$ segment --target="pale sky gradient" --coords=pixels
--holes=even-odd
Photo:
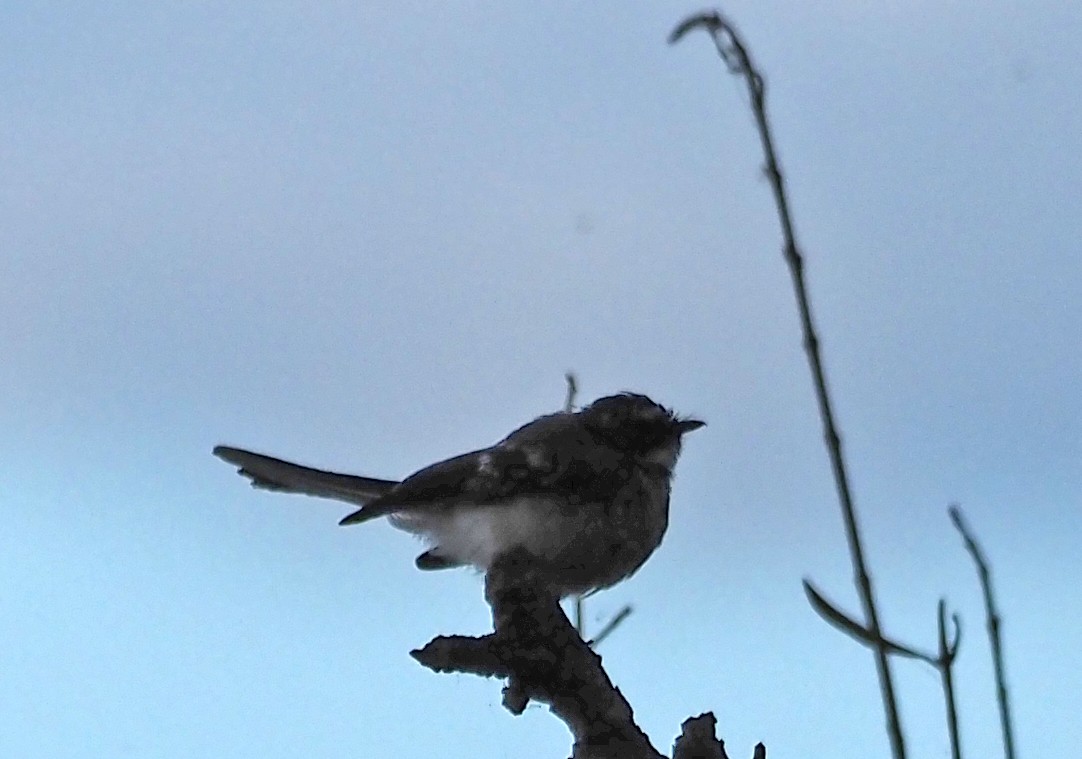
[[[406,653],[440,633],[484,633],[489,622],[478,578],[465,571],[422,575],[412,567],[417,544],[385,524],[337,528],[345,506],[254,491],[209,452],[222,442],[375,476],[400,477],[436,459],[491,443],[520,423],[563,404],[563,371],[578,371],[584,400],[628,388],[710,421],[685,446],[666,541],[638,576],[589,601],[595,626],[627,602],[637,610],[600,651],[654,743],[667,751],[684,717],[713,709],[734,759],[764,740],[772,757],[888,757],[872,657],[818,620],[801,593],[805,575],[850,609],[858,608],[768,186],[741,84],[726,76],[705,34],[666,47],[669,29],[700,6],[677,3],[117,3],[12,2],[0,9],[0,395],[0,578],[0,757],[564,757],[568,732],[539,706],[514,719],[501,708],[498,682],[428,673]],[[1081,5],[1070,2],[765,3],[729,6],[768,77],[770,101],[887,631],[911,644],[934,646],[936,600],[944,594],[967,626],[958,671],[966,756],[999,756],[998,729],[978,584],[945,510],[960,501],[995,563],[1021,756],[1082,755],[1082,551],[1082,255]],[[938,676],[920,664],[895,665],[912,757],[948,756]]]

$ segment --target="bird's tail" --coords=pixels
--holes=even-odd
[[[250,479],[253,487],[274,491],[302,494],[338,500],[363,505],[385,493],[398,483],[394,481],[329,472],[299,465],[261,454],[225,446],[218,446],[213,449],[214,454],[223,460],[238,467],[238,473]]]

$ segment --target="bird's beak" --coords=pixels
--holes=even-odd
[[[683,435],[684,434],[698,429],[706,425],[706,422],[700,420],[690,419],[684,419],[676,422],[676,428],[679,434]]]

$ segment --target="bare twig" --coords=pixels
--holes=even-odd
[[[804,587],[810,603],[823,619],[850,637],[866,646],[873,647],[879,642],[887,647],[889,653],[923,661],[933,667],[940,673],[947,713],[948,730],[952,752],[952,759],[961,759],[960,737],[953,678],[953,666],[961,639],[961,623],[957,614],[951,616],[955,629],[953,641],[948,641],[946,629],[946,613],[945,600],[939,600],[937,613],[938,629],[938,654],[934,655],[900,643],[882,635],[877,638],[866,626],[862,625],[825,598],[809,581],[805,580]]]
[[[946,627],[946,600],[940,599],[937,611],[939,653],[937,667],[940,672],[947,712],[948,731],[951,745],[952,759],[961,759],[961,744],[953,679],[953,663],[957,653],[961,635],[960,621],[957,615],[952,615],[955,631],[954,642],[948,642]]]
[[[1014,759],[1015,754],[1008,688],[1007,687],[1000,629],[1001,621],[994,598],[990,570],[984,554],[964,518],[959,506],[955,504],[949,507],[949,516],[962,537],[966,546],[976,565],[983,593],[986,610],[988,630],[992,652],[996,682],[997,696],[1006,759]]]
[[[581,638],[586,639],[585,618],[585,598],[582,594],[574,596],[574,626]]]
[[[777,157],[766,109],[765,81],[755,66],[743,41],[733,25],[718,12],[705,12],[688,18],[676,27],[668,40],[674,44],[690,31],[700,28],[710,34],[718,53],[730,72],[743,77],[746,81],[766,163],[765,172],[771,185],[784,239],[784,254],[789,267],[802,325],[805,349],[812,373],[822,423],[844,521],[858,591],[869,631],[874,641],[877,669],[894,759],[905,759],[905,747],[888,655],[890,650],[882,638],[874,592],[864,556],[858,521],[852,497],[840,438],[835,421],[804,274],[804,263],[797,244],[783,177]]]
[[[567,384],[567,392],[564,409],[565,413],[570,413],[574,411],[576,399],[578,391],[577,379],[575,373],[568,371],[565,375],[565,380]]]
[[[864,626],[840,610],[820,593],[811,582],[805,579],[803,583],[806,594],[813,608],[822,618],[845,634],[864,645],[873,648],[884,644],[890,653],[923,661],[932,666],[937,666],[937,657],[897,642],[883,635],[877,636]]]
[[[633,611],[633,607],[629,605],[625,605],[619,610],[601,630],[588,644],[594,649],[617,628]]]

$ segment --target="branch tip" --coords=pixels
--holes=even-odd
[[[717,11],[705,11],[690,16],[676,26],[670,34],[667,40],[670,45],[678,43],[688,32],[700,27],[709,33],[714,34],[725,25]]]

